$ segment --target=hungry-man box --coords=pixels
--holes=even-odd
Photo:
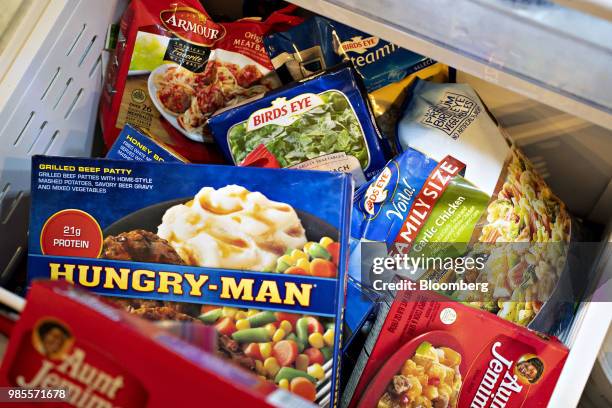
[[[154,320],[182,320],[214,325],[220,335],[219,353],[228,360],[318,403],[334,402],[342,318],[349,218],[352,188],[350,176],[337,173],[234,167],[66,158],[37,156],[33,158],[29,259],[29,279],[41,278],[68,281],[114,299],[132,313]]]
[[[126,124],[117,138],[107,153],[106,158],[109,159],[141,161],[174,162],[187,162],[187,160],[179,154],[157,140],[146,131],[130,124]]]

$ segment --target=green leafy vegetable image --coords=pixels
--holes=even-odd
[[[337,91],[327,91],[319,94],[325,104],[316,107],[300,115],[298,119],[289,126],[281,126],[272,123],[247,133],[247,121],[240,123],[232,127],[228,133],[228,142],[234,162],[239,163],[253,150],[262,143],[269,151],[274,154],[282,167],[289,167],[327,154],[343,152],[358,159],[363,170],[368,167],[369,157],[366,143],[362,128],[347,98],[341,93]]]
[[[165,48],[155,34],[141,33],[139,32],[130,64],[130,70],[145,70],[152,71],[159,66],[163,64]]]

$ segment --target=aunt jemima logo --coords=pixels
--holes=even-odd
[[[205,14],[198,10],[190,7],[180,6],[175,3],[173,8],[161,11],[160,18],[164,26],[178,37],[186,41],[206,46],[211,46],[225,35],[225,31],[223,26],[217,24],[208,18]]]
[[[491,345],[490,354],[486,368],[478,386],[470,401],[470,408],[482,408],[487,407],[504,408],[508,406],[521,406],[525,396],[519,397],[520,401],[513,401],[513,396],[521,394],[525,386],[537,383],[541,378],[544,372],[544,364],[540,358],[533,354],[526,354],[520,357],[515,363],[515,359],[508,354],[515,354],[510,350],[503,351],[504,344],[499,340]]]
[[[43,318],[35,325],[31,338],[34,349],[43,357],[41,365],[33,375],[26,376],[22,374],[15,377],[16,385],[27,388],[42,388],[63,389],[67,391],[66,403],[78,407],[88,407],[111,408],[116,406],[118,393],[124,388],[124,377],[120,375],[115,375],[95,366],[87,360],[87,354],[82,348],[74,347],[74,336],[66,324],[55,319]]]

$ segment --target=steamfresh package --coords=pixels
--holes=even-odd
[[[465,303],[485,309],[513,322],[547,333],[558,333],[569,325],[573,312],[573,302],[579,300],[580,289],[571,277],[568,255],[572,221],[564,205],[554,194],[524,155],[504,137],[503,133],[489,116],[478,96],[466,85],[432,83],[418,80],[410,91],[403,116],[398,125],[398,144],[403,153],[389,163],[379,175],[356,193],[352,232],[355,239],[383,242],[389,254],[426,258],[464,257],[478,263],[467,267],[454,261],[433,267],[429,263],[412,278],[452,284],[444,292]]]
[[[243,166],[245,161],[251,163],[252,155],[261,156],[263,150],[277,162],[279,167],[288,168],[339,171],[352,174],[357,185],[361,185],[379,171],[386,163],[387,146],[376,126],[365,92],[354,70],[349,65],[341,65],[322,74],[267,93],[262,97],[244,103],[234,108],[220,112],[209,119],[209,126],[218,144],[229,161]]]
[[[319,16],[315,16],[301,24],[281,33],[274,33],[264,37],[264,42],[276,70],[284,82],[301,79],[322,71],[343,61],[350,61],[364,81],[378,126],[388,140],[394,140],[395,128],[403,101],[406,94],[405,90],[416,77],[429,80],[446,81],[448,68],[442,64],[399,47],[386,41],[342,24]]]
[[[350,60],[363,79],[369,93],[388,84],[401,80],[410,74],[435,63],[433,60],[407,50],[381,39],[340,23],[318,16],[314,16],[303,23],[281,33],[274,33],[264,37],[264,42],[275,68],[282,73],[287,73],[296,81],[331,67],[346,59]]]
[[[166,161],[175,162],[186,162],[187,160],[158,141],[149,133],[132,125],[126,124],[123,129],[107,153],[105,158],[120,160],[151,161],[162,162]]]
[[[353,189],[351,177],[341,173],[221,166],[35,156],[33,160],[28,280],[40,279],[63,280],[105,296],[132,313],[150,320],[185,321],[213,326],[219,335],[218,355],[228,362],[244,368],[317,403],[334,403],[343,311],[349,215]]]

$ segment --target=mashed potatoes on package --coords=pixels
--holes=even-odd
[[[220,268],[265,271],[274,269],[279,254],[292,249],[301,247],[307,242],[304,229],[294,209],[285,203],[272,201],[259,192],[251,192],[239,185],[229,185],[216,190],[210,187],[203,187],[191,201],[171,207],[166,212],[158,229],[158,235],[169,242],[177,251],[181,258],[191,265]]]

